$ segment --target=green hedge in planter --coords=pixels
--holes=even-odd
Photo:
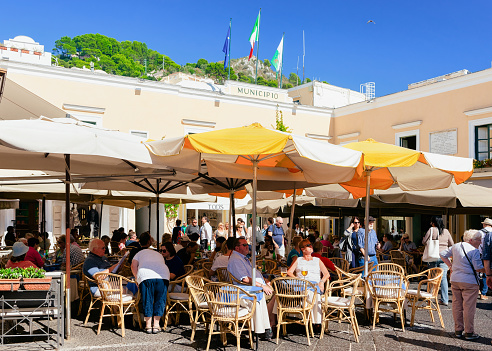
[[[6,268],[4,269],[0,269],[0,279],[18,279],[22,277],[22,269],[20,268]]]
[[[27,267],[29,268],[23,268],[21,269],[21,273],[23,278],[44,278],[45,276],[46,271],[43,269],[31,267]]]

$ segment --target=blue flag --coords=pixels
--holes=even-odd
[[[228,60],[229,43],[230,37],[230,26],[229,26],[225,42],[224,43],[223,50],[221,50],[225,53],[224,66],[224,70],[227,68]]]

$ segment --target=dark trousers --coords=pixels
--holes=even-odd
[[[200,242],[202,250],[207,250],[208,246],[208,239],[201,239]]]
[[[145,317],[162,316],[165,310],[169,281],[164,279],[148,279],[141,282],[139,286],[141,290],[142,303]]]

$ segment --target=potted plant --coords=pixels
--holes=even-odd
[[[25,290],[48,290],[50,289],[52,277],[45,277],[46,270],[41,269],[32,267],[21,269],[21,273],[23,278],[23,285]]]
[[[18,268],[6,268],[4,269],[0,269],[0,291],[16,291],[19,289],[20,285],[20,281],[22,276],[21,274],[21,270]]]

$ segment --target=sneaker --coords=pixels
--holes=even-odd
[[[265,340],[271,340],[273,338],[273,334],[272,329],[266,329],[265,332]]]
[[[439,300],[439,304],[444,306],[448,306],[448,303],[446,303],[441,300]]]
[[[472,333],[464,333],[464,336],[465,340],[475,340],[480,338],[480,336],[476,334]]]
[[[454,333],[456,338],[461,338],[463,335],[463,331],[455,331],[455,333]]]

